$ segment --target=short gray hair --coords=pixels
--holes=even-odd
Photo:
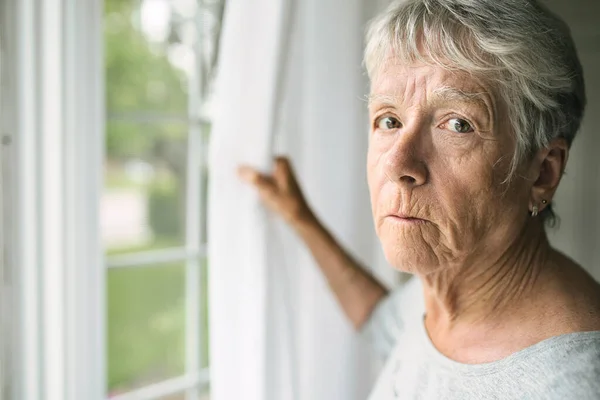
[[[370,80],[376,75],[389,57],[408,63],[422,62],[472,74],[493,85],[507,105],[516,143],[508,180],[513,178],[522,162],[556,138],[563,138],[570,147],[580,127],[586,103],[583,72],[569,28],[561,19],[535,0],[405,0],[393,3],[388,10],[373,20],[369,26],[366,39],[365,64]],[[543,217],[554,217],[551,207],[546,207]]]

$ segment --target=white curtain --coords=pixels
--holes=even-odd
[[[211,373],[211,399],[286,400],[365,399],[378,371],[367,345],[347,322],[317,267],[297,237],[276,218],[262,208],[253,190],[241,184],[234,173],[238,164],[247,163],[268,171],[274,153],[290,155],[309,202],[322,220],[357,257],[388,281],[393,279],[391,270],[383,267],[371,220],[365,170],[365,157],[368,139],[365,96],[367,85],[361,65],[364,24],[377,6],[365,0],[259,0],[249,1],[233,0],[227,2],[221,47],[215,119],[211,137],[209,220]]]

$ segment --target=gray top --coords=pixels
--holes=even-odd
[[[473,365],[459,363],[444,356],[432,345],[423,323],[424,307],[420,281],[414,278],[394,292],[378,305],[366,325],[363,332],[377,350],[387,361],[369,400],[416,399],[476,400],[487,399],[555,399],[600,400],[600,331],[567,334],[547,339],[496,362]]]

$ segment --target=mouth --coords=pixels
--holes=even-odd
[[[389,219],[395,223],[407,225],[421,225],[430,222],[424,219],[423,219],[402,215],[396,215],[392,214],[387,216],[386,219]]]

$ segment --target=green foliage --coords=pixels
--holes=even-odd
[[[114,161],[133,159],[142,160],[155,165],[162,162],[175,173],[184,168],[186,144],[186,126],[182,125],[164,124],[144,125],[127,122],[108,121],[107,126],[107,134],[106,141],[107,157]]]
[[[150,227],[154,235],[159,238],[182,237],[183,235],[184,224],[182,212],[183,206],[182,191],[179,190],[177,181],[169,181],[156,184],[151,187],[149,193],[148,203],[149,221]]]
[[[187,98],[185,73],[172,65],[169,61],[167,55],[169,43],[150,43],[137,26],[139,1],[105,0],[105,27],[104,31],[105,49],[106,93],[106,108],[109,115],[140,111],[145,113],[176,114],[187,115]],[[128,156],[135,149],[147,150],[156,137],[168,132],[163,129],[148,129],[145,135],[139,135],[133,140],[131,136],[130,126],[117,124],[108,124],[106,135],[108,158],[116,158]]]

